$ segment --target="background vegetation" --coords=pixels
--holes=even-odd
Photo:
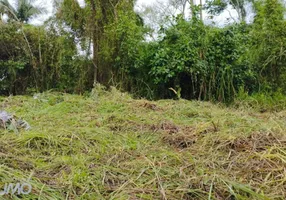
[[[27,23],[31,17],[46,11],[42,8],[34,7],[31,1],[18,0],[16,7],[11,6],[7,0],[1,0],[0,7],[1,14],[0,33],[0,93],[5,95],[12,94],[23,94],[36,91],[55,90],[81,94],[92,89],[95,83],[99,83],[108,86],[115,86],[122,90],[131,92],[137,97],[144,97],[149,99],[172,98],[180,98],[219,101],[229,103],[238,98],[238,94],[265,94],[269,97],[273,97],[278,94],[285,95],[286,89],[285,45],[286,33],[284,14],[285,9],[283,4],[278,0],[259,0],[251,2],[245,1],[225,1],[207,1],[205,5],[197,6],[187,1],[173,1],[174,5],[182,5],[184,9],[181,14],[167,15],[158,32],[155,40],[148,39],[148,35],[152,35],[155,31],[143,21],[144,13],[140,15],[134,11],[135,1],[115,0],[110,1],[92,0],[86,1],[82,8],[76,0],[62,0],[55,3],[56,16],[51,17],[43,26],[34,26]],[[238,12],[238,21],[222,27],[204,23],[201,12],[202,8],[212,16],[221,13],[229,4]],[[246,23],[246,6],[253,8],[254,20]],[[192,16],[186,16],[185,12],[190,12]],[[4,20],[4,15],[9,20]]]

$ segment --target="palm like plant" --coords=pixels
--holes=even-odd
[[[16,3],[15,8],[10,4],[8,0],[0,0],[0,16],[6,14],[10,20],[14,20],[22,22],[26,22],[32,17],[42,13],[46,12],[44,8],[32,5],[32,2],[33,4],[34,0],[17,0]],[[1,20],[1,16],[0,18]]]

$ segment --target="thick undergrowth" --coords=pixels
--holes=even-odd
[[[203,199],[231,200],[236,199],[286,199],[286,111],[260,113],[250,108],[230,108],[205,102],[178,100],[162,100],[153,102],[145,100],[134,100],[129,95],[113,89],[109,92],[94,90],[90,96],[81,96],[57,93],[42,93],[33,97],[23,96],[0,97],[1,106],[0,108],[21,117],[30,123],[32,128],[29,132],[22,130],[18,133],[1,130],[0,135],[0,192],[6,183],[29,182],[32,186],[32,191],[29,195],[7,194],[0,197],[6,199],[123,199]]]

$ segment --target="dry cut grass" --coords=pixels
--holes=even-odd
[[[91,96],[81,96],[53,93],[44,93],[39,95],[37,99],[25,96],[6,97],[0,98],[1,108],[20,116],[32,124],[32,131],[22,131],[18,134],[1,130],[0,135],[0,191],[5,183],[24,181],[31,183],[33,188],[30,195],[7,195],[0,197],[6,199],[128,199],[186,199],[214,199],[218,200],[249,199],[286,199],[286,111],[260,113],[250,109],[240,109],[229,108],[205,102],[164,100],[153,102],[142,100],[134,100],[129,95],[113,90],[109,92],[94,90]]]

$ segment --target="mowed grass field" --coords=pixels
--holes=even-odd
[[[129,200],[144,199],[183,200],[196,199],[208,200],[261,199],[286,199],[286,110],[277,112],[259,112],[249,108],[235,108],[204,102],[180,100],[162,100],[158,101],[134,100],[129,95],[113,89],[108,92],[98,90],[87,96],[53,93],[38,94],[36,98],[25,96],[0,97],[0,110],[5,110],[29,122],[32,128],[30,131],[21,130],[17,133],[0,129],[0,192],[6,183],[28,182],[33,186],[30,195],[2,195],[0,199],[88,199],[92,200],[99,199]]]

